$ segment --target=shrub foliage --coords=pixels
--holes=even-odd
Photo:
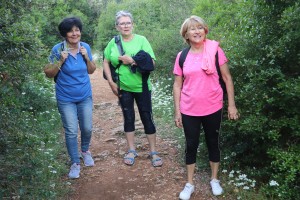
[[[300,15],[299,1],[268,1],[259,0],[255,1],[223,1],[223,4],[218,1],[213,1],[209,3],[201,1],[194,10],[195,14],[205,16],[212,27],[210,36],[219,39],[229,58],[231,70],[234,78],[237,104],[242,116],[239,122],[234,123],[226,121],[222,131],[224,149],[229,155],[234,151],[236,155],[231,163],[244,169],[255,168],[255,178],[261,180],[263,190],[270,197],[282,199],[300,199],[299,188],[300,156],[299,140],[300,132],[299,115],[300,101],[300,80],[299,76],[300,60],[299,54],[300,46],[300,23],[298,19]],[[275,187],[268,184],[273,180],[279,184]]]
[[[54,44],[61,40],[57,30],[57,25],[64,17],[72,15],[78,16],[82,19],[84,26],[82,38],[98,51],[102,51],[109,40],[115,35],[114,18],[116,11],[126,9],[134,14],[134,32],[146,36],[150,42],[157,56],[156,69],[152,77],[155,85],[159,86],[167,98],[161,98],[170,101],[173,77],[172,71],[176,55],[185,45],[179,33],[180,27],[185,18],[193,14],[203,17],[209,24],[209,38],[220,41],[221,45],[230,61],[229,65],[235,82],[236,102],[242,117],[237,123],[224,120],[222,131],[222,148],[227,160],[223,159],[224,167],[231,169],[240,168],[257,180],[259,192],[273,199],[300,199],[299,193],[300,149],[299,141],[300,137],[299,111],[300,107],[300,80],[299,75],[300,53],[300,2],[292,0],[255,0],[251,1],[235,0],[185,0],[181,1],[171,0],[125,0],[121,1],[109,0],[98,1],[94,0],[64,1],[65,0],[8,1],[0,0],[0,162],[0,183],[1,189],[0,198],[55,199],[61,194],[59,185],[64,185],[59,179],[67,166],[61,166],[63,144],[60,134],[59,117],[56,109],[52,82],[44,77],[42,69],[46,62],[47,53]],[[153,100],[162,105],[160,110],[158,104],[154,107],[170,119],[170,103],[158,100]]]

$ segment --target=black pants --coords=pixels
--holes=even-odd
[[[147,102],[150,102],[150,106],[149,104],[150,111],[142,109],[145,97],[142,93],[129,92],[127,91],[121,90],[120,104],[121,104],[123,114],[124,118],[124,131],[126,132],[130,132],[135,131],[135,116],[134,105],[134,101],[135,99],[138,108],[141,120],[144,126],[144,130],[146,134],[152,134],[156,133],[156,128],[154,124],[152,115],[151,98],[151,94],[149,91],[149,96],[146,98],[149,98]]]
[[[213,162],[220,162],[219,136],[220,126],[222,118],[222,108],[220,110],[212,114],[205,116],[190,116],[182,114],[182,119],[184,130],[186,141],[186,150],[185,154],[186,158],[186,163],[187,165],[196,163],[196,157],[197,151],[199,144],[199,139],[201,127],[202,124],[204,130],[206,143],[208,148],[209,160]]]

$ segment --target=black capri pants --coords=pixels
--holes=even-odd
[[[201,126],[202,124],[204,130],[206,143],[208,148],[209,160],[213,162],[220,162],[220,158],[219,139],[220,126],[222,119],[222,108],[216,112],[206,116],[190,116],[182,114],[182,120],[186,141],[185,161],[187,165],[196,163],[196,159],[197,151],[199,145],[199,141]]]
[[[123,114],[124,120],[124,131],[126,132],[130,132],[135,131],[135,118],[134,101],[135,99],[137,105],[141,120],[144,126],[144,130],[146,134],[152,134],[156,133],[156,128],[154,124],[152,113],[151,98],[151,93],[150,91],[148,96],[143,96],[143,93],[130,92],[122,90],[121,91],[121,97],[119,98]],[[146,98],[150,98],[145,102],[150,102],[149,108],[147,112],[143,108],[143,103],[145,99]]]

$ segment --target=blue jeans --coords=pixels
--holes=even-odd
[[[61,117],[65,133],[65,137],[67,149],[72,163],[80,163],[80,157],[78,151],[78,124],[81,132],[81,151],[84,152],[88,151],[90,143],[92,132],[92,120],[93,102],[92,97],[89,97],[79,102],[68,102],[58,101],[57,104]]]

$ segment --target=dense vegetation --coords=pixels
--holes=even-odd
[[[44,1],[40,0],[34,1],[10,1],[0,0],[0,7],[0,103],[0,198],[15,199],[55,199],[67,192],[66,187],[67,182],[62,182],[62,177],[67,171],[67,160],[61,129],[60,118],[57,111],[52,81],[45,78],[42,68],[48,62],[49,48],[62,39],[58,37],[57,26],[60,20],[71,12],[81,17],[86,25],[92,24],[86,28],[83,37],[89,42],[93,41],[94,34],[93,17],[97,17],[96,6],[94,12],[85,1],[75,1],[71,4],[65,4],[65,1]]]
[[[237,103],[242,115],[242,119],[234,124],[227,122],[223,132],[223,143],[228,156],[233,154],[227,162],[230,166],[237,165],[242,169],[256,168],[248,171],[252,176],[259,180],[259,184],[272,182],[261,187],[265,193],[271,196],[286,199],[298,199],[300,186],[300,148],[299,144],[300,134],[299,114],[300,102],[300,80],[299,76],[300,56],[300,23],[298,19],[300,15],[299,1],[238,1],[238,3],[228,1],[222,4],[218,1],[204,3],[200,0],[193,12],[208,16],[209,24],[213,27],[212,32],[213,38],[220,38],[230,60],[231,70],[235,80]],[[278,186],[273,185],[274,181],[278,182]]]
[[[62,0],[8,1],[0,0],[0,156],[0,197],[31,199],[57,199],[61,194],[65,184],[60,177],[66,173],[66,157],[61,134],[60,119],[56,109],[52,82],[44,77],[42,70],[47,61],[48,52],[53,45],[61,40],[56,27],[61,19],[70,15],[80,16],[84,24],[82,40],[91,44],[95,51],[101,51],[116,32],[114,28],[114,16],[117,10],[126,9],[134,14],[135,32],[146,36],[151,43],[157,56],[157,68],[153,77],[153,82],[163,88],[162,93],[169,98],[161,106],[162,113],[170,113],[173,62],[177,54],[185,45],[179,34],[180,26],[184,19],[193,14],[201,16],[208,22],[210,30],[209,38],[219,40],[230,61],[231,72],[234,78],[236,93],[236,102],[243,118],[233,123],[225,119],[222,131],[222,146],[224,157],[222,169],[230,171],[228,178],[237,170],[247,174],[249,179],[256,180],[256,185],[251,185],[257,190],[248,192],[258,193],[267,198],[276,199],[300,199],[300,147],[299,143],[300,135],[299,111],[300,107],[300,20],[300,0],[256,0],[252,1],[234,0],[164,0],[130,0],[108,1],[87,0],[67,1]],[[165,114],[167,120],[172,120],[170,114]],[[236,183],[232,189],[240,186]]]

